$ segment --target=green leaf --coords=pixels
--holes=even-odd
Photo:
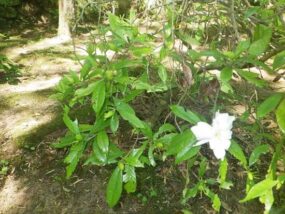
[[[251,154],[249,160],[249,166],[252,166],[255,162],[256,164],[256,162],[262,154],[267,154],[265,153],[269,152],[270,147],[269,146],[268,144],[262,144],[264,145],[260,145],[255,148]]]
[[[73,145],[71,148],[69,153],[64,160],[64,163],[66,163],[69,165],[66,168],[66,177],[69,178],[73,173],[76,168],[77,165],[82,155],[83,151],[85,147],[85,143],[81,142],[77,142],[79,143]]]
[[[190,130],[187,130],[181,133],[176,135],[171,141],[171,142],[167,147],[166,154],[168,155],[172,155],[176,154],[180,152],[188,146],[192,146],[195,142],[195,138],[193,134]]]
[[[201,162],[200,163],[199,169],[198,172],[199,177],[202,178],[204,175],[207,169],[208,163],[206,158],[203,158]]]
[[[63,120],[65,124],[68,128],[73,134],[79,134],[80,132],[78,125],[78,121],[77,120],[73,121],[69,118],[69,116],[65,113],[63,117]]]
[[[226,67],[223,69],[222,70],[220,76],[221,81],[224,82],[229,82],[227,81],[231,80],[233,72],[232,68]]]
[[[127,192],[128,193],[132,193],[136,191],[137,182],[136,181],[136,177],[135,168],[133,166],[125,165],[125,174],[123,178],[125,179],[123,179],[126,184],[125,183],[124,187]]]
[[[276,111],[276,114],[277,122],[281,131],[284,133],[285,133],[285,99],[283,99],[281,103],[279,105]]]
[[[178,117],[192,124],[196,124],[197,123],[201,120],[197,114],[189,110],[185,111],[184,108],[178,105],[173,105],[171,106],[170,107],[172,112]]]
[[[273,70],[279,69],[280,68],[284,66],[285,64],[285,51],[282,51],[282,52],[276,55],[273,62]]]
[[[197,194],[199,189],[200,183],[197,183],[195,186],[189,189],[188,188],[183,191],[183,201],[185,202],[191,198],[194,198]]]
[[[230,154],[234,156],[234,157],[240,161],[244,168],[247,168],[247,160],[242,149],[239,145],[238,143],[237,143],[233,140],[231,140],[231,145],[229,149]]]
[[[92,101],[94,102],[93,107],[95,113],[99,114],[100,111],[104,104],[105,100],[105,92],[106,94],[105,84],[104,80],[101,80],[97,82],[96,81],[96,85],[93,92],[92,97]]]
[[[117,160],[116,159],[123,156],[124,154],[124,152],[120,150],[116,144],[110,142],[109,146],[109,150],[108,157],[107,156],[108,162],[107,160],[108,164],[109,164],[117,162]]]
[[[176,155],[175,162],[176,164],[180,164],[180,163],[193,157],[200,151],[200,146],[197,146],[193,147],[193,144],[189,144],[188,146],[182,149],[182,151],[181,151]]]
[[[212,206],[214,209],[215,210],[219,212],[220,211],[221,203],[220,199],[217,194],[215,194],[212,200]]]
[[[276,108],[280,102],[283,97],[283,95],[281,94],[276,94],[269,97],[262,103],[258,106],[257,111],[257,117],[260,118],[264,117],[265,116]]]
[[[220,199],[217,194],[216,194],[209,189],[210,188],[205,187],[205,194],[211,199],[212,205],[212,206],[214,209],[215,210],[219,212],[220,211],[221,203]]]
[[[265,52],[266,49],[269,43],[269,40],[267,43],[266,40],[262,39],[256,41],[251,44],[249,50],[249,54],[253,56],[258,56]]]
[[[158,74],[160,78],[162,81],[163,82],[165,83],[167,81],[168,75],[166,69],[163,65],[160,65],[158,69]]]
[[[97,64],[95,60],[90,56],[88,56],[85,61],[83,66],[80,71],[80,74],[83,80],[86,77],[92,68],[93,66]]]
[[[260,202],[264,204],[265,205],[265,209],[264,213],[270,213],[271,208],[274,202],[274,197],[272,189],[267,192],[267,193],[260,197]]]
[[[257,86],[258,87],[263,87],[267,85],[266,81],[265,81],[262,79],[260,79],[258,74],[247,71],[245,71],[243,70],[239,69],[237,70],[239,75],[248,81],[248,82],[253,84]]]
[[[271,28],[264,25],[260,25],[262,24],[258,25],[257,25],[254,30],[253,41],[256,41],[262,39],[268,41],[270,40],[272,35],[272,31]]]
[[[221,91],[223,91],[225,93],[233,93],[234,91],[232,87],[229,82],[221,82]]]
[[[228,163],[226,157],[224,160],[220,161],[219,172],[219,181],[221,184],[227,181],[226,180],[226,179],[228,167]]]
[[[235,55],[239,57],[239,56],[241,53],[246,51],[250,46],[250,41],[248,40],[244,40],[246,41],[240,41],[237,47],[236,46]]]
[[[52,144],[53,147],[56,148],[62,148],[67,147],[75,143],[76,141],[75,136],[73,135],[66,135],[65,137],[61,138],[59,142],[57,143]]]
[[[270,179],[266,179],[254,185],[248,192],[245,198],[239,201],[242,203],[264,195],[276,185],[277,185],[278,181],[275,181]]]
[[[156,162],[155,162],[153,153],[154,149],[154,147],[152,144],[150,147],[149,145],[148,153],[148,157],[149,161],[152,166],[156,166]]]
[[[117,110],[124,120],[126,120],[131,123],[134,127],[139,128],[143,128],[145,127],[143,122],[136,116],[135,112],[131,106],[126,103],[122,102],[116,102],[116,108]]]
[[[96,165],[104,165],[106,164],[108,159],[107,158],[107,153],[103,152],[100,148],[96,138],[93,142],[92,147],[93,145],[93,158],[97,161],[94,161],[100,163],[98,164]],[[95,164],[97,163],[92,163]]]
[[[102,131],[98,133],[97,136],[97,142],[100,149],[105,153],[109,152],[108,151],[109,145],[109,139],[107,134],[106,131]]]
[[[119,118],[116,112],[111,118],[110,123],[110,127],[112,132],[115,133],[117,132],[119,125]]]
[[[129,166],[139,167],[143,167],[143,165],[140,160],[141,156],[145,149],[147,144],[148,144],[148,141],[145,141],[140,147],[136,149],[132,149],[131,151],[125,159],[126,164],[131,165]]]
[[[138,57],[142,57],[148,55],[150,55],[152,52],[153,51],[151,47],[141,46],[142,47],[137,46],[133,46],[128,49],[134,54],[134,56]]]
[[[111,13],[108,14],[109,19],[109,23],[113,34],[117,36],[124,41],[127,42],[130,40],[131,40],[136,36],[138,32],[137,32],[138,30],[131,26],[126,22]]]
[[[117,167],[113,172],[108,183],[107,187],[106,198],[107,202],[110,207],[114,207],[120,199],[122,191],[122,187],[123,181],[122,170]]]
[[[253,43],[250,45],[249,50],[249,54],[254,56],[258,56],[265,52],[265,51],[268,46],[272,35],[272,31],[269,27],[262,25],[257,25],[255,29],[255,30],[253,38]]]
[[[75,96],[78,98],[84,97],[89,95],[95,90],[97,83],[96,81],[96,83],[92,83],[90,84],[85,88],[81,88],[75,91]]]
[[[159,129],[154,135],[154,137],[155,139],[159,137],[159,135],[164,134],[162,133],[172,132],[176,131],[176,129],[173,125],[169,123],[166,123],[162,125]]]

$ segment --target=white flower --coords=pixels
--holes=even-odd
[[[232,136],[232,124],[236,117],[232,116],[231,115],[230,117],[228,113],[222,113],[216,112],[215,116],[213,120],[212,125],[207,124],[209,123],[202,122],[198,122],[197,125],[193,126],[191,129],[198,141],[196,145],[196,146],[204,144],[208,142],[210,147],[213,151],[217,159],[224,159],[225,154],[226,152],[225,151],[229,149],[231,142],[230,140]]]

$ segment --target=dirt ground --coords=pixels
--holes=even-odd
[[[25,45],[17,44],[1,51],[21,65],[23,73],[19,84],[15,85],[4,84],[0,85],[0,160],[8,160],[8,170],[6,175],[0,175],[0,214],[44,213],[53,214],[62,213],[74,214],[81,213],[85,214],[100,213],[181,213],[183,209],[189,209],[195,214],[213,213],[209,200],[199,196],[194,200],[190,200],[187,205],[182,206],[180,202],[184,181],[177,167],[170,163],[158,163],[158,167],[138,171],[138,191],[130,195],[124,193],[120,204],[114,209],[108,208],[105,201],[105,194],[106,184],[111,172],[112,167],[102,168],[89,166],[79,167],[71,179],[65,180],[65,168],[63,161],[66,151],[52,149],[51,144],[64,134],[65,129],[62,123],[60,104],[49,98],[62,75],[70,69],[77,70],[81,67],[73,55],[73,47],[71,42],[58,41],[55,45],[51,39],[43,41],[35,41]],[[237,203],[244,196],[242,191],[245,181],[243,175],[235,178],[233,174],[232,180],[238,184],[229,191],[222,191],[222,213],[262,213],[262,205],[255,201],[244,204]],[[80,38],[78,45],[78,54],[84,54],[80,51],[84,44],[84,38]],[[232,168],[238,173],[240,167],[235,163]]]

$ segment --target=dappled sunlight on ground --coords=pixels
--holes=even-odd
[[[10,155],[14,156],[19,146],[17,138],[23,135],[26,135],[33,132],[33,130],[44,125],[52,122],[57,116],[57,105],[55,101],[44,97],[48,95],[29,94],[29,93],[11,96],[4,96],[0,93],[1,99],[5,100],[9,107],[0,111],[0,136],[3,136],[3,141],[0,145],[0,149],[7,157]],[[32,88],[35,90],[37,88]]]
[[[22,46],[23,47],[15,47],[9,48],[3,51],[4,54],[8,56],[7,57],[13,60],[15,60],[22,55],[28,54],[34,51],[46,49],[54,46],[70,42],[71,39],[68,37],[61,37],[63,36],[59,37],[48,38],[41,40],[38,42]]]
[[[11,213],[11,209],[14,209],[15,207],[19,208],[24,201],[27,199],[25,197],[27,189],[28,188],[24,187],[22,188],[20,183],[17,179],[16,181],[15,177],[12,175],[6,178],[4,186],[0,189],[0,213]]]
[[[6,158],[17,155],[17,151],[21,145],[17,145],[21,142],[17,138],[31,134],[40,127],[46,126],[47,130],[54,126],[54,122],[58,117],[58,105],[56,101],[48,98],[53,92],[53,89],[60,79],[60,76],[52,76],[47,78],[38,78],[30,80],[25,80],[17,85],[10,85],[6,84],[0,85],[0,138],[0,153],[5,154]],[[34,141],[41,140],[35,138]]]
[[[61,77],[59,76],[55,76],[50,79],[38,79],[34,81],[28,81],[23,83],[19,85],[11,85],[8,87],[0,87],[0,94],[9,93],[24,93],[38,91],[48,89],[54,87],[60,81]]]

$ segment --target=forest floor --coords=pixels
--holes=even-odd
[[[78,168],[76,172],[69,180],[65,180],[65,167],[63,160],[66,150],[56,150],[50,146],[60,137],[64,135],[65,129],[62,121],[61,108],[58,102],[49,98],[54,92],[54,88],[62,76],[70,70],[80,70],[80,65],[74,56],[74,47],[72,42],[66,42],[55,39],[33,40],[34,34],[27,39],[22,34],[14,42],[10,38],[8,46],[0,51],[22,66],[22,74],[17,85],[4,84],[0,85],[0,161],[7,161],[8,172],[0,176],[0,213],[7,214],[32,213],[81,213],[85,214],[92,213],[182,213],[183,208],[191,210],[194,214],[205,213],[214,213],[207,198],[199,197],[183,207],[179,202],[183,188],[183,180],[179,174],[170,164],[158,164],[157,169],[150,168],[138,172],[138,192],[130,195],[124,194],[120,204],[114,209],[108,208],[105,201],[105,194],[106,184],[111,172],[110,168],[103,168],[86,166]],[[230,191],[222,195],[222,213],[262,213],[262,207],[257,201],[239,205],[238,200],[243,197],[244,178],[240,183]],[[83,55],[84,44],[88,41],[86,36],[76,38],[76,49],[78,54]],[[47,37],[52,35],[41,35]]]
[[[94,167],[80,167],[71,179],[65,180],[65,166],[63,161],[66,150],[57,151],[50,145],[66,132],[62,122],[61,108],[58,102],[49,98],[54,92],[54,88],[62,76],[70,70],[79,71],[80,65],[74,56],[74,47],[72,42],[56,38],[33,40],[34,33],[31,38],[26,38],[22,35],[12,36],[6,41],[7,47],[3,48],[0,52],[21,66],[22,73],[18,84],[12,85],[7,83],[0,85],[0,159],[8,169],[4,175],[0,175],[0,213],[6,214],[31,213],[133,213],[155,213],[160,212],[169,213],[178,212],[181,207],[177,201],[181,197],[179,192],[173,193],[174,186],[165,187],[164,192],[159,193],[158,185],[163,185],[163,178],[151,169],[141,173],[142,180],[140,186],[144,187],[136,195],[124,196],[120,205],[114,209],[108,209],[105,200],[105,189],[111,170]],[[84,43],[89,40],[84,36],[76,38],[76,48],[77,54],[84,54]],[[158,194],[165,194],[159,198]],[[47,37],[52,35],[41,35]],[[175,203],[171,202],[175,198]]]

